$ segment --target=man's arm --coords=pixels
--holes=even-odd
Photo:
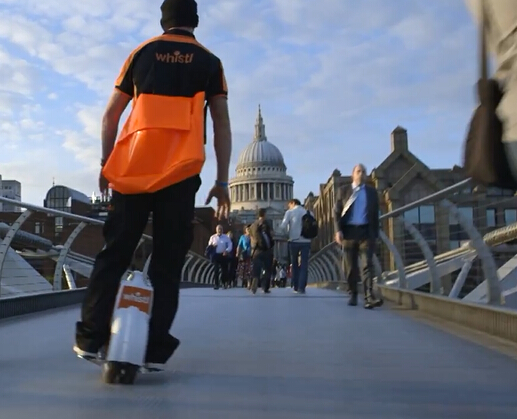
[[[127,106],[132,99],[134,91],[133,78],[133,73],[134,59],[139,49],[137,49],[128,56],[119,73],[115,82],[115,87],[108,101],[102,120],[101,136],[102,144],[102,165],[108,159],[113,150],[117,135],[120,119]]]
[[[290,224],[291,216],[291,212],[289,209],[285,214],[282,222],[279,228],[282,232],[286,232],[287,230],[288,225]]]
[[[102,129],[101,133],[102,147],[102,162],[104,163],[109,157],[113,150],[117,136],[118,128],[121,116],[132,98],[132,97],[115,87],[109,100],[102,119]]]
[[[231,239],[229,238],[231,237],[226,236],[227,241],[227,245],[226,252],[230,253],[231,251],[232,253],[233,247],[233,243]]]
[[[230,122],[227,99],[228,89],[222,63],[218,59],[208,83],[206,94],[213,124],[214,138],[214,146],[217,162],[217,180],[220,182],[228,182],[229,174],[229,168],[232,146],[232,138]]]
[[[255,222],[250,226],[250,239],[256,243],[258,240],[257,241],[258,231],[258,224],[259,223]]]
[[[209,102],[210,111],[213,123],[214,139],[214,148],[217,161],[217,180],[220,182],[228,182],[229,174],[229,168],[232,146],[232,139],[227,102],[227,98],[222,96],[213,97]]]
[[[344,189],[342,187],[338,189],[338,190],[334,206],[334,229],[335,233],[339,232],[340,230],[339,222],[341,218],[341,214],[343,210],[343,206],[342,197],[344,193]]]

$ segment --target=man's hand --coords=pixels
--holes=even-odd
[[[99,189],[101,193],[103,196],[107,194],[109,186],[109,183],[107,179],[103,176],[102,171],[102,167],[99,176]]]
[[[214,196],[217,200],[217,207],[216,216],[218,219],[227,218],[229,217],[230,207],[230,200],[228,188],[216,185],[214,185],[210,191],[206,200],[205,205],[209,205]]]
[[[335,241],[338,245],[342,245],[343,237],[343,235],[341,231],[335,233]]]

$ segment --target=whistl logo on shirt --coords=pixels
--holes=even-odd
[[[149,290],[131,286],[125,286],[122,292],[122,294],[117,308],[124,308],[135,307],[141,311],[145,313],[149,313],[150,305],[151,304],[152,292]]]
[[[187,54],[183,54],[182,55],[180,51],[175,51],[173,54],[167,53],[166,54],[156,53],[156,59],[159,61],[167,63],[183,63],[187,64],[192,63],[194,55],[194,53]]]

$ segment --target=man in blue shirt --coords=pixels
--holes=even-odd
[[[334,208],[335,241],[342,246],[345,253],[345,273],[351,294],[349,305],[357,306],[358,284],[360,273],[358,260],[360,256],[364,267],[361,274],[363,282],[364,294],[364,307],[370,309],[381,306],[384,301],[375,299],[373,292],[373,281],[374,273],[373,264],[376,242],[379,236],[379,201],[376,189],[365,184],[366,176],[366,169],[364,165],[359,164],[354,167],[352,175],[352,184],[339,190]]]

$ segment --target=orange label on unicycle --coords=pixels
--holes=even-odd
[[[119,301],[118,308],[124,308],[135,307],[146,314],[149,313],[150,306],[151,304],[152,292],[149,290],[131,286],[125,286],[122,291],[122,293]]]

